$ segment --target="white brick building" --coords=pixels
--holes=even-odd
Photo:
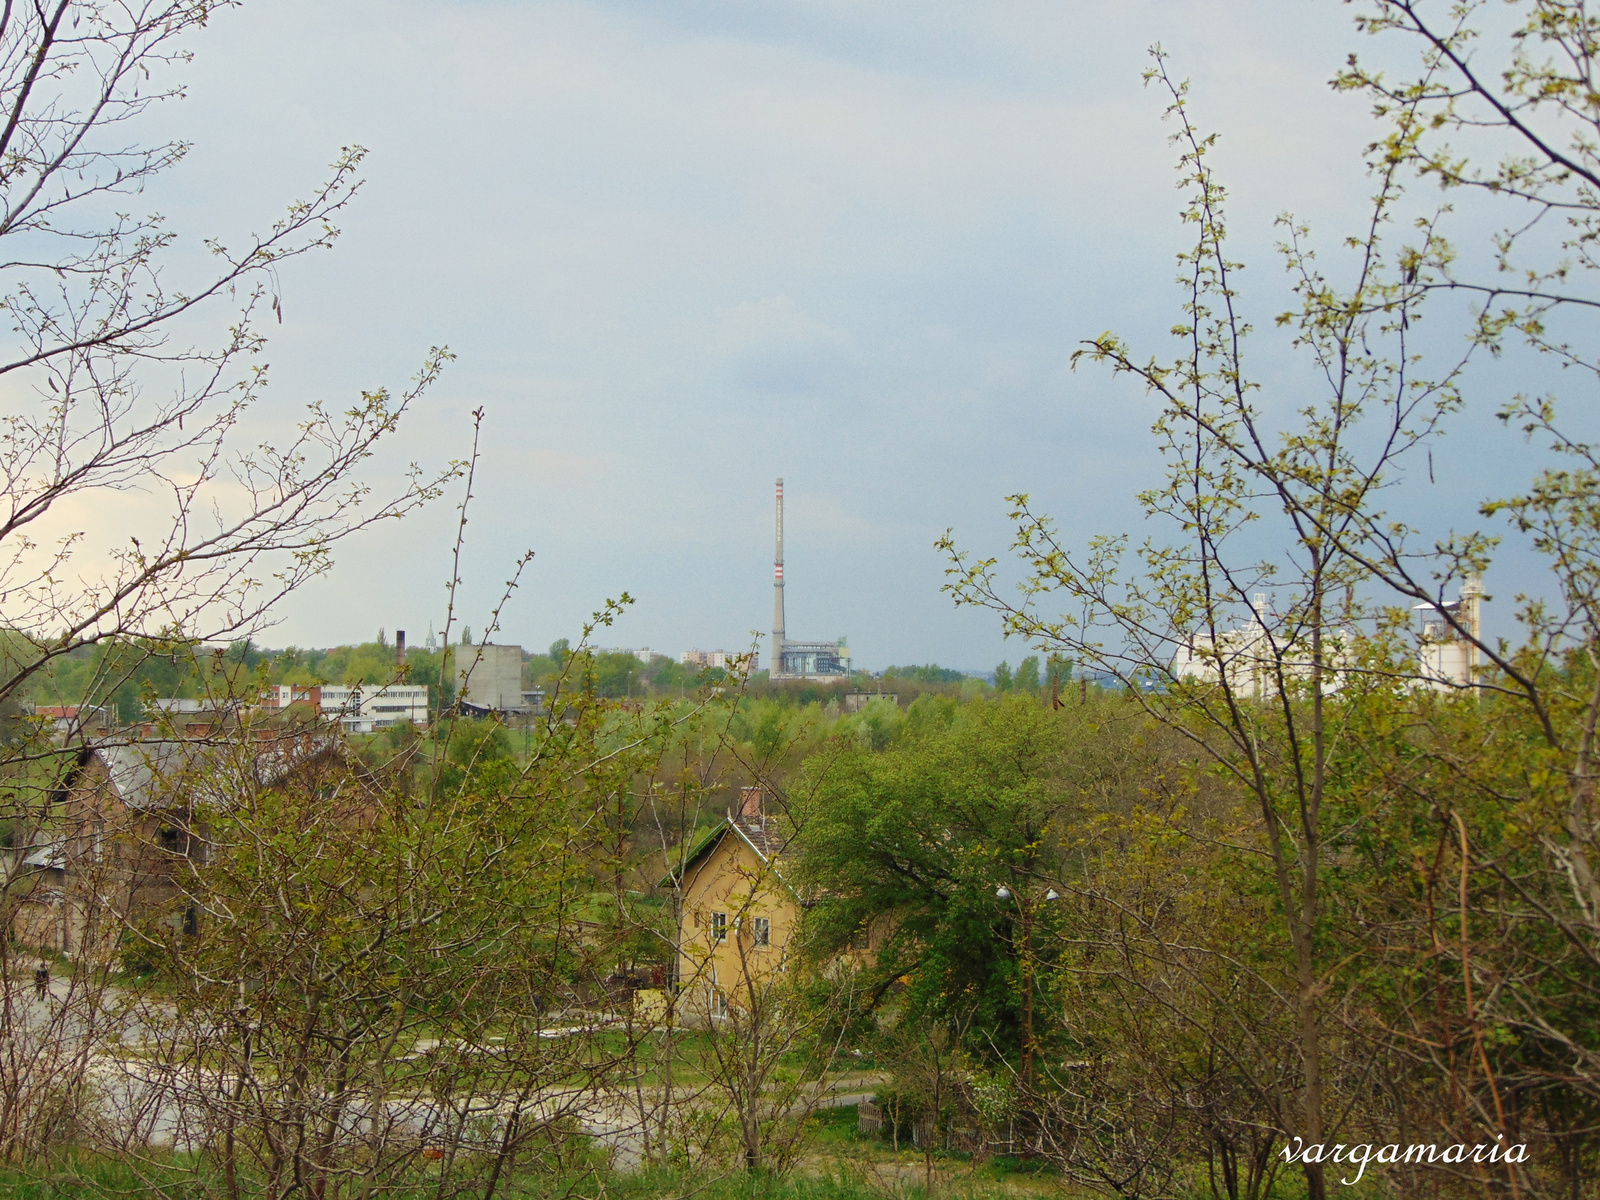
[[[263,708],[286,708],[296,702],[314,704],[322,716],[338,720],[346,733],[368,733],[406,721],[425,728],[429,719],[429,688],[425,685],[380,684],[366,685],[286,685],[272,687],[263,696]]]

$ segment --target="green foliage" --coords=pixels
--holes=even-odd
[[[437,768],[439,785],[447,794],[462,795],[469,794],[490,795],[503,794],[514,786],[518,773],[510,734],[499,720],[459,718],[446,723],[446,745],[443,763]]]
[[[728,679],[727,673],[720,670],[697,672],[664,656],[653,659],[647,664],[632,652],[587,652],[579,677],[598,696],[611,699],[657,695],[685,695],[703,685],[723,683]],[[548,663],[547,679],[558,674],[562,668],[553,656],[548,660],[539,660],[541,666]],[[564,641],[551,648],[553,652],[564,646]]]
[[[807,916],[808,953],[823,960],[846,949],[864,926],[877,921],[885,941],[868,970],[872,989],[882,995],[897,978],[907,977],[904,1001],[916,1021],[961,1015],[993,1035],[997,1046],[1016,1045],[1020,1016],[1018,957],[1023,938],[1016,904],[995,898],[1002,884],[1016,889],[1038,869],[1043,839],[1060,806],[1061,726],[1047,711],[1019,698],[966,705],[948,725],[928,715],[916,730],[882,751],[857,745],[838,748],[810,782],[816,793],[802,830],[805,876],[821,896]]]
[[[661,656],[648,664],[645,670],[644,680],[654,694],[663,694],[675,691],[683,694],[703,683],[724,684],[731,678],[727,671],[721,668],[708,668],[703,671]]]
[[[173,1200],[208,1200],[221,1190],[223,1181],[201,1168],[192,1155],[150,1155],[137,1162],[114,1155],[76,1149],[57,1156],[51,1161],[23,1166],[8,1164],[0,1166],[0,1190],[13,1200],[99,1200],[146,1195],[169,1197]]]
[[[744,706],[731,728],[738,739],[749,744],[758,761],[770,761],[798,731],[798,726],[807,715],[803,709],[799,712],[769,701]]]
[[[352,646],[338,647],[328,651],[317,664],[316,675],[328,683],[371,685],[395,681],[399,675],[393,648],[381,642],[370,642]],[[419,650],[415,656],[420,661],[425,659],[429,652]],[[408,654],[408,664],[412,656]]]
[[[904,727],[907,733],[914,737],[931,737],[948,730],[956,721],[961,709],[961,702],[958,698],[946,695],[924,695],[913,701],[907,708],[904,715]]]
[[[548,684],[553,676],[559,675],[565,660],[559,660],[533,652],[524,658],[522,684],[524,690],[530,690],[534,687]]]
[[[868,704],[861,710],[853,724],[858,742],[874,750],[881,750],[889,745],[904,724],[904,720],[898,705],[891,701],[875,701]]]
[[[118,721],[131,722],[143,718],[148,698],[251,694],[263,656],[246,641],[236,642],[223,654],[204,653],[191,641],[158,639],[124,639],[83,646],[52,660],[47,668],[32,679],[27,697],[35,703],[50,705],[110,705]]]
[[[126,978],[141,980],[150,978],[169,966],[165,950],[160,938],[147,929],[137,931],[130,929],[123,932],[118,952],[118,963],[123,974]]]
[[[252,671],[258,667],[265,657],[249,638],[232,642],[224,657],[226,661],[237,666],[242,666]]]
[[[922,666],[888,667],[883,673],[882,678],[887,681],[893,679],[907,679],[936,684],[961,683],[967,678],[964,672],[958,670],[944,668],[931,663]]]
[[[1235,1196],[1272,1190],[1275,1140],[1399,1142],[1421,1129],[1442,1142],[1528,1141],[1538,1166],[1486,1169],[1474,1188],[1532,1195],[1577,1195],[1594,1188],[1600,1108],[1600,827],[1594,779],[1594,731],[1600,727],[1600,454],[1587,423],[1565,424],[1552,397],[1517,394],[1497,414],[1550,452],[1524,489],[1455,515],[1444,540],[1379,507],[1393,487],[1432,468],[1435,443],[1473,399],[1472,357],[1523,346],[1590,377],[1600,356],[1560,311],[1593,308],[1591,247],[1600,235],[1600,78],[1589,6],[1528,0],[1440,7],[1376,0],[1357,19],[1366,32],[1412,37],[1422,61],[1409,75],[1369,69],[1351,55],[1335,86],[1367,95],[1383,128],[1367,149],[1371,202],[1339,278],[1317,258],[1307,226],[1284,217],[1282,249],[1299,303],[1277,319],[1317,380],[1311,391],[1253,367],[1211,136],[1192,123],[1188,90],[1157,47],[1147,79],[1167,92],[1192,242],[1179,256],[1184,281],[1178,357],[1166,363],[1103,333],[1073,356],[1130,376],[1154,401],[1164,477],[1138,494],[1149,530],[1071,540],[1022,493],[1010,497],[1021,586],[942,539],[955,599],[996,611],[1006,633],[1058,651],[1121,685],[1128,707],[1187,739],[1201,754],[1165,804],[1101,816],[1059,883],[1072,897],[1058,989],[1071,1026],[1087,1041],[1084,1072],[1059,1086],[1050,1120],[1079,1136],[1062,1163],[1100,1188],[1148,1172],[1154,1194],[1200,1157]],[[1502,521],[1547,561],[1548,572],[1518,580],[1520,637],[1485,636],[1474,607],[1501,534],[1474,520]],[[1441,678],[1399,604],[1436,612],[1462,665]],[[1418,340],[1424,316],[1450,315],[1438,296],[1475,295],[1458,350],[1437,334]],[[1505,214],[1475,213],[1467,252],[1446,240],[1453,207],[1475,199]],[[1455,190],[1454,205],[1416,204],[1413,174]],[[1317,1200],[1333,1191],[1327,1166],[1303,1162],[1304,1187]],[[1405,1195],[1466,1183],[1402,1170]],[[1545,217],[1564,223],[1564,239],[1544,238]]]
[[[917,1186],[889,1191],[867,1174],[841,1164],[821,1173],[718,1173],[703,1167],[652,1167],[641,1171],[612,1173],[570,1151],[567,1157],[577,1160],[559,1179],[526,1167],[509,1173],[497,1195],[611,1196],[618,1200],[661,1200],[693,1194],[699,1200],[893,1200],[896,1196],[919,1200],[923,1191]],[[227,1194],[226,1180],[212,1165],[197,1163],[191,1155],[145,1151],[136,1162],[110,1155],[74,1153],[31,1167],[0,1166],[0,1189],[13,1200],[122,1200],[136,1196],[160,1197],[164,1200],[207,1200]],[[819,1112],[812,1140],[831,1143],[849,1139],[857,1111],[853,1107]],[[382,1195],[398,1200],[432,1200],[438,1193],[438,1172],[419,1168],[412,1180],[387,1187]],[[246,1182],[240,1200],[257,1200],[271,1194]]]
[[[152,998],[143,1027],[161,1045],[203,1045],[208,1071],[251,1072],[257,1083],[229,1109],[230,1138],[206,1164],[249,1190],[276,1188],[288,1154],[310,1193],[321,1194],[328,1179],[370,1169],[379,1194],[402,1194],[420,1179],[479,1194],[514,1161],[525,1186],[580,1159],[585,1145],[566,1116],[495,1131],[498,1151],[427,1157],[402,1134],[387,1131],[381,1160],[342,1117],[399,1096],[489,1107],[534,1089],[603,1087],[645,1031],[624,1030],[601,1052],[583,1018],[585,997],[602,995],[620,957],[663,945],[665,905],[625,899],[626,840],[608,846],[612,810],[626,835],[631,787],[671,741],[659,716],[580,699],[567,719],[539,728],[530,761],[518,764],[512,735],[497,721],[443,719],[423,739],[400,727],[371,740],[366,760],[329,746],[268,787],[242,762],[230,773],[227,804],[205,807],[210,852],[177,871],[177,885],[204,916],[202,937],[183,937],[159,921],[149,930]],[[434,1137],[448,1146],[488,1130],[481,1122],[468,1128],[439,1127]],[[218,747],[222,760],[254,755],[252,741]],[[544,1036],[554,1008],[564,1009],[559,1037]],[[203,1091],[187,1103],[212,1106],[219,1097]],[[296,1142],[295,1129],[316,1130],[316,1141]]]
[[[636,655],[626,652],[594,654],[592,665],[596,694],[610,698],[631,696],[644,673],[644,665]]]
[[[434,689],[432,694],[435,701],[439,700],[438,688],[442,681],[443,674],[444,652],[408,648],[405,675],[405,682],[416,685],[425,685]]]
[[[994,685],[997,691],[1004,692],[1010,691],[1013,686],[1013,681],[1011,668],[1008,662],[1003,661],[995,667],[994,678]]]

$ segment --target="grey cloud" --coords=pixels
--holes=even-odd
[[[346,216],[340,246],[285,272],[286,322],[274,331],[271,419],[290,419],[298,402],[405,379],[429,344],[448,341],[460,356],[381,467],[461,453],[470,409],[490,413],[465,605],[483,610],[518,550],[539,549],[533,576],[508,611],[507,638],[543,646],[624,587],[643,599],[616,637],[663,648],[735,642],[770,610],[770,480],[781,473],[792,488],[790,609],[798,626],[848,634],[862,660],[989,664],[1008,653],[991,621],[948,606],[930,543],[948,525],[985,552],[1006,545],[1002,495],[1032,489],[1073,533],[1137,526],[1131,495],[1149,476],[1148,403],[1095,371],[1064,370],[1076,340],[1112,327],[1161,354],[1178,305],[1172,256],[1184,240],[1159,97],[1139,85],[1146,44],[1160,38],[1195,82],[1196,112],[1218,129],[1251,302],[1269,319],[1284,292],[1271,252],[1274,213],[1295,207],[1333,237],[1367,190],[1356,155],[1368,131],[1360,104],[1330,95],[1323,82],[1356,40],[1345,8],[1253,0],[858,4],[840,0],[621,0],[588,3],[275,0],[221,13],[196,47],[190,100],[162,116],[197,149],[152,203],[196,234],[269,220],[348,141],[371,146],[370,187]],[[426,622],[442,608],[450,512],[445,508],[351,549],[331,580],[287,609],[280,639],[318,644]]]

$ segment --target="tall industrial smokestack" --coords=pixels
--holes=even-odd
[[[405,630],[396,630],[396,660],[397,666],[402,667],[406,664],[406,637]]]
[[[783,672],[783,648],[785,639],[783,521],[783,480],[779,477],[776,482],[776,536],[774,616],[772,656],[770,661],[769,674],[774,677]]]

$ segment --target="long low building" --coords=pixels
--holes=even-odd
[[[364,734],[407,721],[424,728],[429,722],[429,688],[425,685],[397,684],[349,685],[285,685],[270,688],[263,696],[263,707],[285,709],[296,703],[314,704],[321,715],[338,719],[345,732]]]

